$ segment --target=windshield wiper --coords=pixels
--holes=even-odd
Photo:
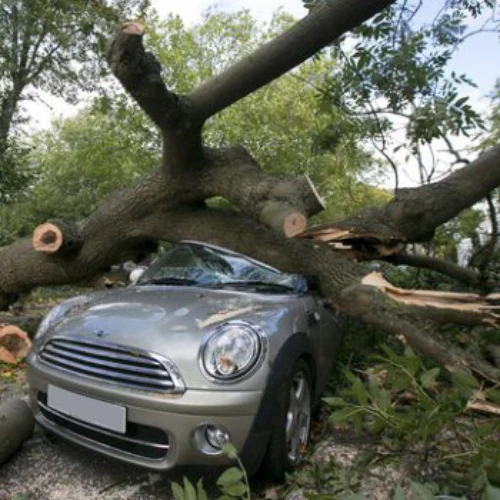
[[[237,287],[250,288],[255,287],[272,289],[281,291],[294,292],[295,290],[290,286],[278,283],[272,283],[264,281],[254,280],[248,281],[242,281],[220,282],[213,286],[215,288],[233,287]]]
[[[157,285],[170,285],[191,286],[199,284],[196,280],[186,278],[168,277],[162,277],[160,278],[152,278],[143,282],[139,282],[138,285],[150,285],[148,284]]]

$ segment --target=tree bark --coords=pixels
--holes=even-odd
[[[346,32],[362,23],[394,2],[394,0],[349,0],[327,0],[322,2],[303,19],[295,24],[291,29],[264,45],[252,54],[235,64],[219,75],[202,85],[188,96],[189,113],[197,122],[202,122],[222,110],[287,72],[312,56]]]

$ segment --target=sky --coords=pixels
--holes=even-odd
[[[488,94],[492,91],[496,80],[500,77],[500,72],[497,63],[500,46],[498,34],[490,33],[484,33],[471,38],[462,46],[454,56],[451,68],[460,74],[465,73],[478,84],[478,89],[468,89],[467,93],[478,110],[487,112],[489,104]],[[187,25],[193,25],[200,21],[202,12],[215,5],[221,11],[235,11],[247,8],[258,21],[266,21],[270,19],[274,11],[281,7],[299,19],[308,13],[303,6],[302,0],[196,0],[152,0],[152,4],[158,11],[161,17],[165,16],[170,12],[180,15]],[[61,116],[70,116],[76,114],[79,108],[70,106],[61,99],[47,97],[45,101],[49,106],[42,104],[32,105],[28,111],[33,119],[32,122],[35,129],[45,128],[49,126],[52,119]],[[422,22],[428,22],[433,19],[441,2],[436,2],[432,0],[425,0],[422,8],[416,20]],[[412,185],[417,179],[412,168],[408,167],[403,175],[404,185]],[[454,144],[460,150],[470,145],[467,140],[460,140]],[[497,8],[496,18],[500,20],[500,4]],[[479,27],[482,21],[476,21],[475,26]]]

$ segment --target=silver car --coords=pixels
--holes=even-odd
[[[222,445],[229,441],[235,446],[250,474],[261,466],[269,476],[280,479],[299,462],[307,443],[312,411],[329,378],[340,333],[336,313],[302,276],[286,274],[248,257],[225,249],[197,242],[186,241],[176,245],[157,259],[132,286],[73,298],[54,308],[40,325],[27,360],[31,403],[38,423],[46,429],[69,440],[109,456],[152,469],[163,470],[182,465],[224,465],[230,462],[222,452]]]

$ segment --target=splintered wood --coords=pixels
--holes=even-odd
[[[383,238],[379,235],[375,233],[359,232],[343,228],[339,228],[332,224],[328,225],[314,226],[298,235],[297,237],[315,240],[326,243],[337,250],[346,250],[361,249],[368,250],[380,257],[385,257],[399,253],[403,250],[405,245],[403,236],[396,236],[389,238]]]
[[[444,312],[449,311],[454,311],[470,315],[475,317],[481,322],[488,325],[500,326],[500,305],[495,304],[500,298],[499,294],[493,294],[486,296],[482,296],[475,294],[425,290],[409,290],[400,288],[393,285],[384,278],[381,273],[373,272],[362,278],[362,284],[375,287],[393,299],[408,306],[425,307],[438,309]]]

